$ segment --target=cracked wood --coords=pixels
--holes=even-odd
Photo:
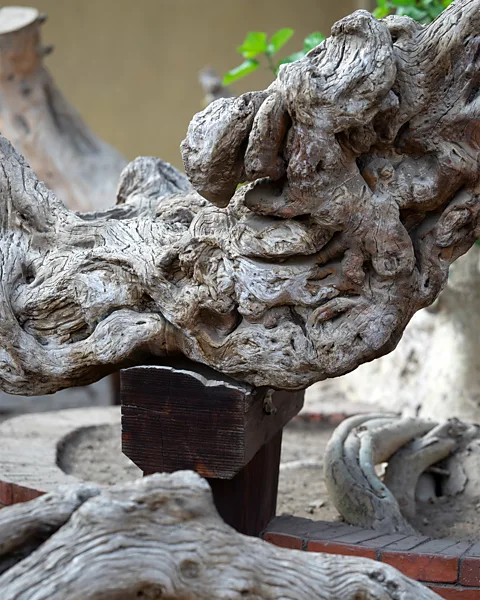
[[[331,37],[298,62],[282,67],[276,80],[267,90],[215,101],[193,119],[182,147],[186,171],[197,193],[183,175],[159,159],[143,158],[129,164],[120,177],[117,206],[100,213],[72,214],[36,177],[5,139],[0,143],[0,264],[2,270],[0,352],[0,388],[10,393],[35,395],[91,382],[121,367],[180,354],[252,385],[294,390],[349,371],[394,349],[414,312],[433,302],[445,284],[450,263],[469,249],[479,235],[480,72],[480,0],[457,0],[428,28],[402,16],[378,21],[365,11],[358,11],[334,25]]]

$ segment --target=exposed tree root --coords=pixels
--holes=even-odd
[[[432,422],[414,418],[402,418],[392,415],[372,414],[349,418],[335,430],[328,444],[324,464],[326,484],[331,498],[337,509],[347,522],[385,532],[415,533],[409,521],[415,514],[415,501],[420,478],[431,466],[448,457],[463,445],[464,446],[478,435],[478,428],[466,425],[456,420],[439,425]],[[422,494],[432,494],[432,482],[424,477],[421,481]],[[375,466],[386,461],[388,465],[382,482],[377,474]],[[439,469],[441,473],[450,472],[443,469]]]
[[[228,600],[280,598],[303,600],[434,600],[440,597],[419,583],[412,581],[388,565],[361,558],[309,553],[279,548],[257,539],[238,534],[221,520],[216,511],[208,484],[192,472],[178,472],[171,475],[154,475],[125,486],[116,486],[102,491],[74,488],[39,498],[19,507],[0,510],[0,533],[12,537],[22,518],[28,523],[25,534],[7,547],[0,546],[0,560],[14,548],[24,557],[0,576],[1,600],[107,600],[170,599]],[[44,540],[35,548],[25,549],[21,542],[32,538],[27,533],[44,531]]]

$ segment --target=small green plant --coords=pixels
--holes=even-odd
[[[294,30],[290,28],[284,28],[279,30],[268,39],[267,32],[248,32],[244,41],[236,50],[245,58],[242,63],[228,72],[223,79],[223,85],[228,85],[246,76],[260,67],[263,61],[272,73],[276,77],[280,65],[298,60],[323,41],[326,37],[319,32],[313,32],[304,39],[303,48],[281,60],[276,60],[275,56],[278,52],[293,36]],[[381,19],[391,14],[410,17],[424,24],[428,24],[436,18],[453,0],[377,0],[377,6],[373,12],[374,17]]]
[[[377,6],[373,13],[376,18],[383,18],[391,14],[395,14],[401,16],[407,16],[424,24],[428,24],[441,14],[446,7],[451,4],[452,0],[377,0]]]
[[[283,28],[274,33],[269,40],[265,32],[248,32],[241,46],[236,49],[243,56],[244,60],[239,66],[232,69],[223,77],[223,85],[228,85],[246,76],[261,67],[261,57],[275,77],[281,64],[290,63],[302,58],[306,53],[322,42],[326,38],[319,32],[315,32],[306,37],[303,44],[303,49],[288,56],[280,60],[276,60],[275,56],[282,47],[290,40],[294,33],[293,29],[287,28]]]

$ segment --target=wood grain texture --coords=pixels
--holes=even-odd
[[[4,139],[0,144],[0,263],[2,267],[0,353],[0,388],[11,393],[40,394],[93,381],[119,368],[178,353],[252,386],[296,390],[326,378],[341,375],[394,349],[414,312],[434,301],[446,282],[449,265],[480,237],[478,185],[480,90],[480,0],[457,0],[428,28],[402,16],[379,21],[360,10],[334,25],[331,37],[298,62],[284,66],[268,90],[215,101],[193,119],[182,147],[186,170],[200,197],[180,173],[156,158],[137,159],[123,170],[118,190],[118,205],[102,213],[74,215],[43,185]],[[237,190],[237,183],[256,180]]]
[[[259,536],[276,514],[281,453],[282,429],[276,435],[263,445],[245,467],[231,479],[214,479],[208,478],[216,508],[223,520],[237,531],[246,535]]]
[[[284,598],[299,600],[438,600],[439,596],[422,585],[407,578],[391,567],[368,559],[311,553],[279,548],[261,540],[239,534],[223,523],[215,509],[208,484],[192,472],[178,472],[170,475],[157,474],[131,484],[103,490],[96,496],[67,503],[60,493],[50,499],[51,506],[58,505],[63,517],[57,519],[48,539],[22,559],[0,576],[1,600],[132,600],[140,598],[198,599],[205,600]],[[25,517],[33,531],[44,518],[45,510],[40,513],[39,505],[46,502],[44,497],[24,505],[30,509]],[[0,518],[4,526],[18,517],[15,507],[0,510]],[[18,538],[14,545],[18,553],[26,548]],[[69,512],[71,516],[62,527],[54,531]]]
[[[333,433],[328,443],[323,461],[325,481],[330,499],[347,523],[389,534],[419,535],[413,526],[418,501],[433,502],[439,497],[461,500],[461,495],[465,493],[466,502],[472,502],[473,490],[478,494],[478,478],[480,426],[464,423],[454,418],[442,423],[438,423],[414,417],[402,418],[395,414],[377,413],[353,416],[341,423]],[[448,474],[444,482],[433,474],[439,466],[444,475]],[[381,478],[374,467],[387,464],[385,472]]]
[[[280,461],[282,429],[303,407],[303,392],[290,392],[255,389],[228,379],[211,370],[183,360],[175,366],[157,366],[135,367],[121,371],[122,431],[122,451],[146,474],[191,469],[207,478],[211,486],[216,507],[223,519],[241,533],[258,536],[275,515]]]
[[[208,478],[231,479],[245,467],[264,444],[268,443],[303,407],[303,392],[276,392],[268,394],[268,406],[265,405],[266,390],[257,390],[224,377],[210,370],[185,361],[175,367],[165,366],[134,367],[121,371],[122,425],[122,450],[145,473],[163,472],[191,469]]]

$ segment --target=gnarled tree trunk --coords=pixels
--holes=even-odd
[[[383,533],[400,533],[408,535],[415,532],[417,502],[425,502],[430,506],[439,500],[455,499],[457,505],[474,506],[479,502],[480,426],[463,423],[455,419],[439,424],[419,418],[400,418],[395,415],[382,413],[356,416],[345,420],[335,431],[329,441],[324,459],[325,480],[330,497],[338,511],[348,523],[377,530]],[[377,473],[375,466],[383,463],[388,463],[382,480]]]
[[[8,392],[36,394],[92,381],[122,365],[180,352],[219,371],[258,386],[298,389],[325,378],[338,376],[394,349],[413,313],[434,301],[446,281],[449,265],[472,245],[479,234],[478,164],[479,72],[478,31],[480,27],[479,0],[458,0],[427,28],[403,17],[378,21],[362,10],[334,25],[331,37],[301,60],[282,67],[276,81],[267,90],[216,101],[193,119],[182,149],[187,172],[203,199],[175,169],[156,159],[139,159],[123,170],[118,193],[119,206],[102,213],[74,216],[44,187],[4,140],[1,145],[1,221],[2,283],[0,304],[4,317],[1,334],[0,383]],[[253,183],[234,191],[242,180]]]
[[[99,210],[115,204],[119,176],[127,161],[120,153],[93,134],[76,110],[71,106],[58,89],[44,64],[44,57],[52,52],[53,46],[44,46],[41,41],[41,26],[47,17],[35,9],[24,7],[0,7],[0,130],[26,158],[38,176],[73,210],[88,211]],[[98,384],[87,389],[61,392],[53,399],[39,399],[36,407],[78,405],[85,401],[91,403],[105,402],[104,395],[110,395],[105,384]],[[10,398],[3,393],[0,398],[0,410],[8,412],[19,408],[19,403],[13,406]],[[114,396],[118,396],[117,375],[111,377]],[[31,409],[31,403],[22,398],[21,410]]]
[[[208,484],[196,474],[184,471],[168,475],[154,475],[129,485],[100,490],[86,485],[68,488],[0,511],[0,586],[3,600],[101,600],[131,600],[140,598],[199,599],[206,600],[291,597],[297,600],[355,600],[432,600],[440,598],[421,584],[410,580],[391,567],[368,559],[309,553],[278,548],[257,539],[241,535],[222,522],[215,509]]]
[[[418,313],[409,324],[397,348],[390,354],[370,363],[360,366],[357,370],[330,383],[330,390],[344,394],[352,403],[359,402],[389,409],[393,407],[404,415],[443,420],[455,417],[465,421],[480,423],[480,248],[475,246],[452,266],[447,285],[434,306]],[[323,383],[319,382],[308,391],[311,400],[323,393]]]

